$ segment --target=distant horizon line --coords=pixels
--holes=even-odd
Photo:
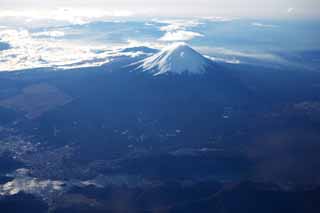
[[[110,18],[117,19],[144,18],[168,18],[191,19],[205,19],[215,21],[226,21],[240,19],[244,19],[251,20],[255,19],[274,20],[316,20],[320,19],[320,14],[308,14],[300,13],[290,14],[293,8],[289,8],[287,13],[283,12],[282,14],[276,15],[264,14],[266,15],[244,15],[233,13],[229,14],[213,13],[209,14],[205,13],[201,14],[190,14],[187,12],[184,14],[180,13],[170,14],[171,13],[165,14],[154,11],[156,10],[147,9],[143,12],[139,11],[116,9],[81,8],[60,7],[62,8],[43,8],[39,11],[32,8],[23,8],[25,9],[17,8],[4,8],[0,9],[0,18],[17,17],[28,17],[38,19],[50,19],[50,16],[55,15],[59,16],[76,17],[84,17],[90,19],[97,19]]]

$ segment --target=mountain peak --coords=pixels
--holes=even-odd
[[[163,49],[174,51],[180,51],[189,50],[193,50],[187,43],[183,42],[178,42],[174,43],[170,45]]]
[[[205,72],[207,67],[210,65],[211,61],[209,60],[193,49],[185,43],[175,43],[160,51],[160,52],[153,55],[145,59],[140,62],[142,64],[138,68],[142,69],[143,71],[147,71],[151,72],[155,75],[159,75],[164,74],[170,72],[178,74],[186,73],[185,72],[193,74],[200,74]]]

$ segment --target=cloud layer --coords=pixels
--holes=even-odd
[[[104,53],[97,54],[95,48],[105,48],[96,46],[96,47],[77,44],[69,41],[54,39],[64,35],[64,32],[54,31],[45,31],[32,34],[28,30],[8,29],[0,31],[0,37],[2,41],[9,44],[10,48],[2,51],[0,55],[0,71],[8,71],[44,67],[61,67],[79,63],[90,60],[101,61],[103,62],[106,57]],[[40,38],[44,36],[46,38]]]

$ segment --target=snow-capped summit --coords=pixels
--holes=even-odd
[[[180,74],[185,72],[193,74],[200,74],[205,72],[212,62],[190,47],[185,43],[175,43],[165,48],[161,51],[139,62],[139,66],[138,69],[142,69],[142,71],[146,71],[151,72],[155,75],[159,75],[164,74],[170,72]]]

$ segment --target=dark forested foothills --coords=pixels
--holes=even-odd
[[[266,10],[260,5],[241,1],[227,0],[222,4],[217,1],[199,1],[198,7],[188,0],[166,1],[161,5],[154,1],[123,1],[122,6],[114,1],[71,2],[49,1],[45,3],[36,1],[0,1],[0,36],[0,212],[9,213],[177,213],[267,213],[320,212],[320,63],[320,28],[316,9],[320,4],[312,0],[291,2],[271,0]]]

